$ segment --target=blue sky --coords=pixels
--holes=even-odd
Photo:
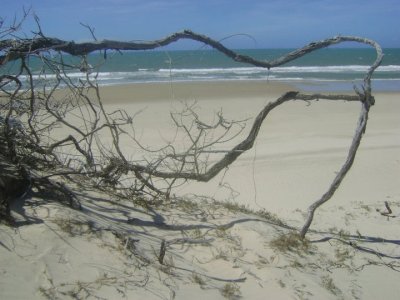
[[[236,35],[224,41],[227,46],[235,48],[274,48],[299,47],[311,41],[327,38],[336,35],[354,35],[363,36],[376,40],[384,47],[400,47],[400,0],[251,0],[139,0],[2,0],[0,16],[11,21],[15,14],[20,15],[23,6],[30,7],[39,16],[43,30],[46,35],[69,40],[82,41],[90,39],[90,33],[78,23],[87,23],[93,27],[98,38],[126,40],[147,40],[160,38],[176,31],[190,29],[217,39]],[[184,42],[173,46],[177,48],[192,48],[191,43]],[[33,23],[29,20],[23,28],[27,31],[32,30]],[[249,34],[253,39],[245,35],[234,34]]]

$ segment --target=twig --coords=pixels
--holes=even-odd
[[[386,210],[387,211],[383,212],[378,209],[377,208],[378,213],[379,211],[381,215],[389,217],[396,217],[391,215],[392,213],[392,211],[387,201],[384,201],[384,203]]]
[[[164,257],[166,253],[166,241],[163,239],[161,242],[160,249],[159,253],[158,260],[160,264],[163,264],[164,260]]]

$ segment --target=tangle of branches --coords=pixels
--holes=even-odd
[[[233,163],[242,154],[253,147],[262,124],[273,109],[287,102],[299,100],[356,101],[360,103],[360,113],[357,127],[345,162],[324,195],[309,207],[308,215],[300,234],[303,238],[310,227],[316,209],[330,199],[351,167],[367,124],[369,109],[375,103],[371,91],[371,75],[380,64],[383,56],[381,48],[376,42],[365,38],[350,36],[339,36],[311,43],[302,48],[270,61],[263,61],[239,54],[211,38],[188,30],[178,32],[159,40],[143,42],[124,42],[107,40],[79,43],[45,36],[38,23],[38,31],[28,38],[20,33],[20,22],[7,26],[1,21],[0,34],[0,137],[2,145],[1,160],[15,166],[15,170],[28,182],[26,189],[44,189],[47,185],[55,188],[73,203],[73,194],[63,185],[57,184],[51,178],[58,176],[69,182],[76,176],[96,188],[128,197],[141,196],[157,196],[169,197],[172,187],[188,180],[207,182]],[[228,120],[219,112],[211,124],[201,120],[192,106],[188,105],[180,112],[171,114],[174,125],[186,141],[184,150],[170,144],[154,152],[150,160],[132,160],[121,145],[121,140],[129,138],[145,151],[151,151],[140,145],[136,138],[131,116],[123,110],[108,112],[102,103],[99,87],[96,81],[96,73],[107,58],[108,52],[125,50],[133,51],[160,48],[183,39],[190,39],[207,45],[219,51],[235,61],[269,69],[285,64],[319,49],[346,42],[355,42],[374,47],[377,57],[365,76],[362,90],[355,89],[354,95],[302,94],[296,91],[289,91],[263,108],[255,118],[248,135],[229,150],[221,151],[219,146],[233,140],[244,128],[244,122]],[[101,52],[102,58],[95,67],[89,64],[88,57],[92,52]],[[73,71],[85,73],[85,77],[78,80],[69,75]],[[5,192],[2,206],[7,206],[11,196]],[[41,66],[39,73],[32,70],[34,64]],[[216,158],[210,161],[210,155]]]

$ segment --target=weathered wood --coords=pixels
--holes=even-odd
[[[156,177],[173,181],[178,179],[204,181],[208,181],[230,165],[244,152],[252,148],[257,137],[262,124],[269,113],[278,106],[288,101],[295,100],[303,100],[307,101],[323,99],[332,100],[359,101],[361,105],[361,111],[358,125],[346,160],[326,193],[309,207],[307,219],[299,234],[304,237],[312,221],[316,209],[331,198],[352,165],[366,127],[369,109],[373,105],[375,100],[371,94],[371,76],[382,60],[383,54],[381,47],[374,41],[365,38],[350,36],[338,36],[311,43],[301,48],[269,61],[256,59],[236,52],[225,47],[221,43],[206,36],[187,30],[180,32],[174,33],[162,39],[142,42],[125,42],[108,40],[80,43],[45,37],[41,34],[32,39],[7,39],[0,41],[0,51],[5,54],[0,56],[0,66],[12,60],[22,59],[23,70],[30,74],[30,87],[31,91],[30,104],[31,109],[28,124],[32,135],[36,137],[36,148],[38,152],[44,155],[54,154],[55,149],[72,143],[78,152],[86,158],[85,168],[95,166],[91,154],[91,148],[93,135],[102,128],[109,128],[113,139],[114,153],[116,160],[121,162],[118,166],[118,171],[123,173],[130,171],[134,173],[136,178],[148,188],[154,191],[159,191],[151,182],[151,177]],[[145,50],[154,49],[168,45],[182,39],[189,39],[203,43],[221,52],[235,61],[269,69],[280,66],[319,49],[345,42],[355,42],[372,46],[376,52],[376,59],[369,69],[364,78],[364,84],[361,91],[356,91],[355,95],[332,95],[314,94],[310,95],[300,94],[296,91],[288,92],[276,100],[265,106],[257,116],[247,137],[229,151],[218,161],[201,172],[198,167],[192,172],[184,170],[185,157],[177,155],[177,161],[183,162],[180,169],[169,168],[169,172],[159,167],[160,163],[143,165],[136,161],[130,162],[122,152],[119,146],[119,138],[124,132],[110,115],[106,113],[100,99],[99,88],[88,79],[90,88],[95,89],[98,103],[102,114],[106,121],[101,127],[96,127],[100,117],[95,113],[95,121],[92,129],[86,133],[66,121],[62,115],[55,114],[47,105],[46,110],[57,119],[54,123],[64,123],[81,138],[76,140],[72,135],[50,145],[41,145],[37,134],[31,123],[35,114],[35,89],[29,67],[24,63],[27,56],[44,54],[51,50],[67,53],[73,55],[85,55],[97,50]],[[7,199],[12,193],[6,190],[9,186],[3,182],[1,193],[5,193]],[[13,81],[19,85],[15,79],[2,76],[0,81]],[[87,100],[90,106],[92,101],[81,93],[79,95]],[[75,91],[79,90],[78,86],[72,84],[71,88]],[[81,143],[87,143],[88,150],[81,147]],[[102,172],[98,172],[97,176],[102,177]],[[3,200],[6,208],[8,200]],[[17,95],[16,91],[9,99]],[[10,108],[8,117],[12,113]]]
[[[357,128],[345,162],[335,177],[333,181],[326,192],[322,196],[322,197],[310,205],[308,209],[308,214],[305,223],[300,231],[300,236],[304,238],[313,220],[316,209],[329,200],[333,195],[340,185],[345,176],[350,169],[354,161],[356,153],[361,141],[362,137],[365,132],[368,118],[368,113],[371,105],[367,102],[363,102]]]
[[[73,55],[85,55],[95,51],[104,50],[149,50],[163,47],[183,39],[188,39],[204,43],[219,51],[237,62],[252,64],[252,65],[269,69],[280,66],[296,59],[316,50],[344,42],[356,42],[366,44],[374,47],[377,51],[378,55],[382,55],[382,49],[375,41],[361,37],[351,36],[338,36],[311,43],[301,48],[291,52],[271,61],[263,60],[257,60],[249,56],[243,55],[227,48],[217,41],[212,39],[207,36],[193,32],[189,30],[174,33],[162,39],[152,41],[136,42],[126,42],[111,40],[107,40],[79,43],[72,41],[67,41],[56,38],[43,37],[31,39],[23,39],[17,40],[13,39],[0,41],[0,49],[8,53],[0,57],[0,65],[19,58],[44,51],[54,50],[64,52]]]

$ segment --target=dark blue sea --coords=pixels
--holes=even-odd
[[[375,60],[376,54],[373,48],[329,48],[316,51],[291,63],[269,70],[233,61],[215,50],[207,49],[179,51],[108,52],[106,57],[102,54],[90,54],[89,59],[91,67],[91,77],[96,78],[99,85],[112,85],[132,83],[157,82],[206,81],[241,80],[255,80],[288,82],[307,90],[352,90],[354,84],[360,84],[369,67]],[[377,91],[400,91],[400,49],[384,49],[384,59],[382,64],[375,72],[373,78],[373,88]],[[293,49],[248,49],[235,51],[262,60],[271,60],[291,51]],[[79,71],[80,60],[64,57],[63,61],[79,67],[66,70],[69,76],[77,80],[85,75]],[[31,63],[36,77],[39,81],[54,79],[55,75],[46,70],[46,75],[38,75],[42,69],[33,59]]]

